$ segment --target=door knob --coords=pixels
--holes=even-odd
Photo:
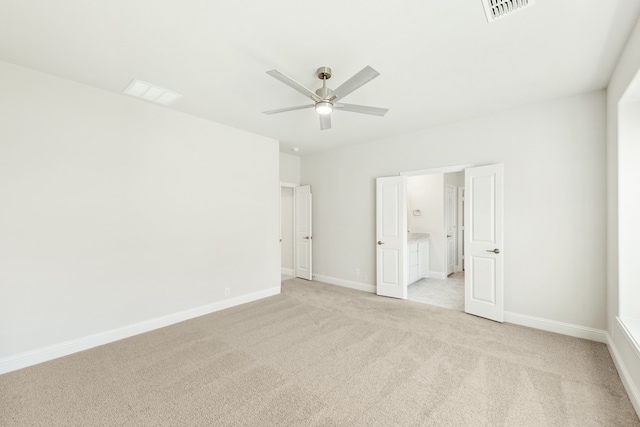
[[[498,254],[500,253],[500,250],[497,248],[496,248],[492,250],[487,250],[487,252],[492,252]]]
[[[448,233],[447,238],[451,238],[453,236],[449,234]]]
[[[381,241],[378,241],[377,243],[378,245],[382,245],[385,243]]]
[[[305,236],[305,239],[310,240],[311,238],[311,236]]]

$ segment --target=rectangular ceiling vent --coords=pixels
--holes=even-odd
[[[488,22],[492,22],[534,4],[536,0],[482,0]]]
[[[139,98],[162,105],[167,106],[171,104],[183,96],[182,95],[140,80],[134,79],[123,91],[124,94]]]

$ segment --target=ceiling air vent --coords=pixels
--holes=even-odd
[[[492,22],[534,4],[536,0],[482,0],[488,22]]]
[[[145,100],[167,106],[179,99],[182,95],[140,80],[134,79],[123,91],[123,93],[134,97],[141,98]]]

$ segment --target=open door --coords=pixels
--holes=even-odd
[[[405,256],[407,244],[407,220],[406,177],[402,176],[395,177],[376,178],[376,258],[377,262],[376,281],[377,295],[407,299],[407,280]]]
[[[295,252],[295,276],[301,278],[311,281],[313,277],[312,272],[312,195],[310,186],[300,186],[295,188]]]
[[[500,322],[504,321],[503,238],[503,164],[483,166],[465,169],[465,235],[465,312]]]

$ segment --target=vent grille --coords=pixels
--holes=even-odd
[[[536,0],[482,0],[488,22],[492,22],[534,4]]]
[[[167,106],[179,99],[182,95],[140,80],[134,79],[123,91],[123,93],[134,97],[141,98],[145,100]]]

